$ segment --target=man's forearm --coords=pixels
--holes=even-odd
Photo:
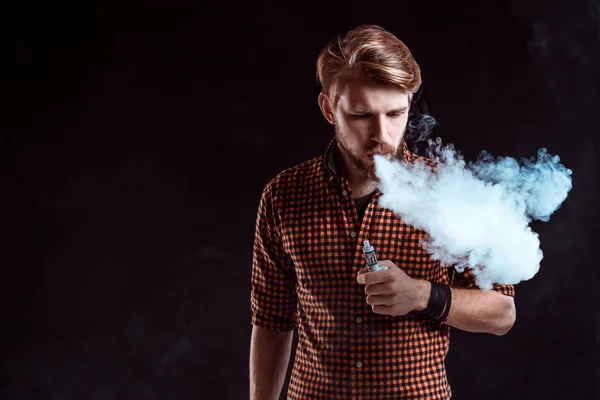
[[[516,312],[514,300],[511,296],[507,296],[492,290],[485,291],[477,289],[470,289],[452,288],[452,303],[446,324],[465,331],[474,332],[485,332],[497,335],[503,335],[511,329],[516,319]]]
[[[261,327],[253,326],[250,351],[250,400],[278,400],[284,383],[291,352],[291,348],[293,340],[293,331],[286,332],[273,330]]]
[[[514,300],[511,296],[506,296],[493,290],[487,290],[455,288],[451,288],[452,294],[452,301],[450,310],[447,319],[445,323],[455,328],[470,332],[482,332],[491,333],[497,335],[503,335],[509,331],[515,322],[516,316],[516,312]],[[425,282],[423,289],[428,294],[431,289],[431,283]]]

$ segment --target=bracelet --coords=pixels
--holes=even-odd
[[[452,293],[449,285],[431,282],[431,288],[430,295],[427,307],[421,312],[434,320],[443,322],[446,320],[450,310],[451,304]]]

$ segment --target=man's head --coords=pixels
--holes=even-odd
[[[373,154],[384,154],[389,159],[396,156],[404,137],[412,96],[419,88],[421,83],[420,70],[407,47],[392,34],[375,25],[362,25],[330,43],[321,53],[317,62],[317,73],[322,89],[318,101],[325,118],[335,126],[335,133],[340,149],[352,168],[361,175],[375,180]]]

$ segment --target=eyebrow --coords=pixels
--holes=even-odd
[[[359,107],[354,109],[349,110],[349,112],[356,113],[370,113],[370,111],[364,108]],[[396,113],[404,111],[408,109],[408,106],[403,106],[395,109],[389,110],[385,113]]]

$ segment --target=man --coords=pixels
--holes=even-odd
[[[488,292],[475,287],[472,269],[459,274],[431,259],[420,243],[428,234],[408,225],[377,203],[380,195],[373,157],[376,153],[408,163],[423,161],[436,170],[433,162],[409,151],[404,140],[412,97],[421,85],[420,70],[407,47],[393,35],[377,26],[370,25],[356,28],[328,45],[317,61],[318,76],[323,89],[317,100],[324,116],[335,128],[335,135],[324,155],[282,172],[265,186],[259,205],[253,256],[251,304],[253,328],[250,355],[250,390],[252,400],[278,399],[284,382],[290,355],[294,328],[298,328],[298,344],[288,391],[288,399],[450,399],[452,393],[446,377],[444,360],[448,350],[450,326],[467,331],[504,335],[515,322],[514,287],[496,285]],[[361,246],[366,239],[374,246],[384,271],[367,272]]]

